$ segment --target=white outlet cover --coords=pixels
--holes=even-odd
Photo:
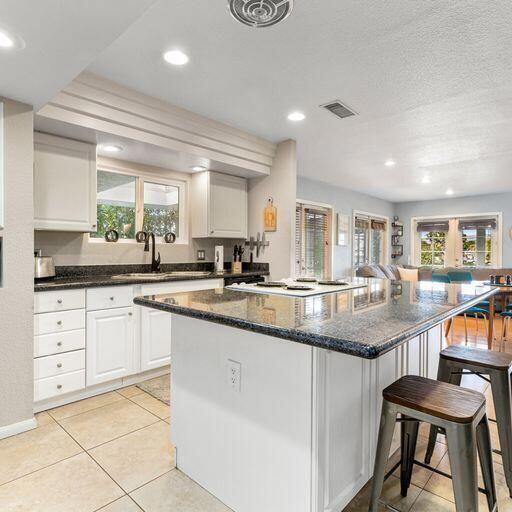
[[[232,390],[237,392],[241,392],[241,363],[234,360],[228,359],[227,370],[227,381],[228,385]]]

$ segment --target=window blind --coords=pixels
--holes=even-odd
[[[328,210],[324,210],[317,208],[308,207],[299,203],[296,208],[295,231],[295,250],[296,274],[305,276],[324,277],[328,271],[327,267],[328,263],[329,239],[330,233],[328,224],[329,220],[329,215]]]
[[[495,230],[497,226],[497,222],[496,219],[474,219],[470,220],[462,219],[459,222],[459,230],[489,229]]]
[[[417,222],[417,232],[421,233],[422,232],[449,232],[449,221],[426,221],[424,222]]]

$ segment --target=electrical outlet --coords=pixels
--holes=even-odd
[[[230,388],[234,391],[239,392],[241,391],[241,363],[230,359],[229,358],[227,368],[228,372],[227,377],[228,375],[228,384]]]

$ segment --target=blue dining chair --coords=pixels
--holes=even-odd
[[[432,273],[431,280],[432,282],[449,283],[451,282],[449,277],[447,274],[441,273]]]
[[[467,282],[471,282],[473,279],[471,272],[467,271],[448,271],[447,274],[450,280],[450,282],[454,283]]]

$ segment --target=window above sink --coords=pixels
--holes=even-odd
[[[119,242],[135,242],[135,234],[140,230],[151,231],[155,234],[157,243],[164,243],[164,234],[171,232],[176,235],[176,244],[188,244],[186,218],[186,182],[167,179],[114,169],[99,167],[97,173],[97,220],[98,230],[90,235],[89,240],[94,243],[105,242],[105,232],[112,229],[116,230],[119,236]]]

